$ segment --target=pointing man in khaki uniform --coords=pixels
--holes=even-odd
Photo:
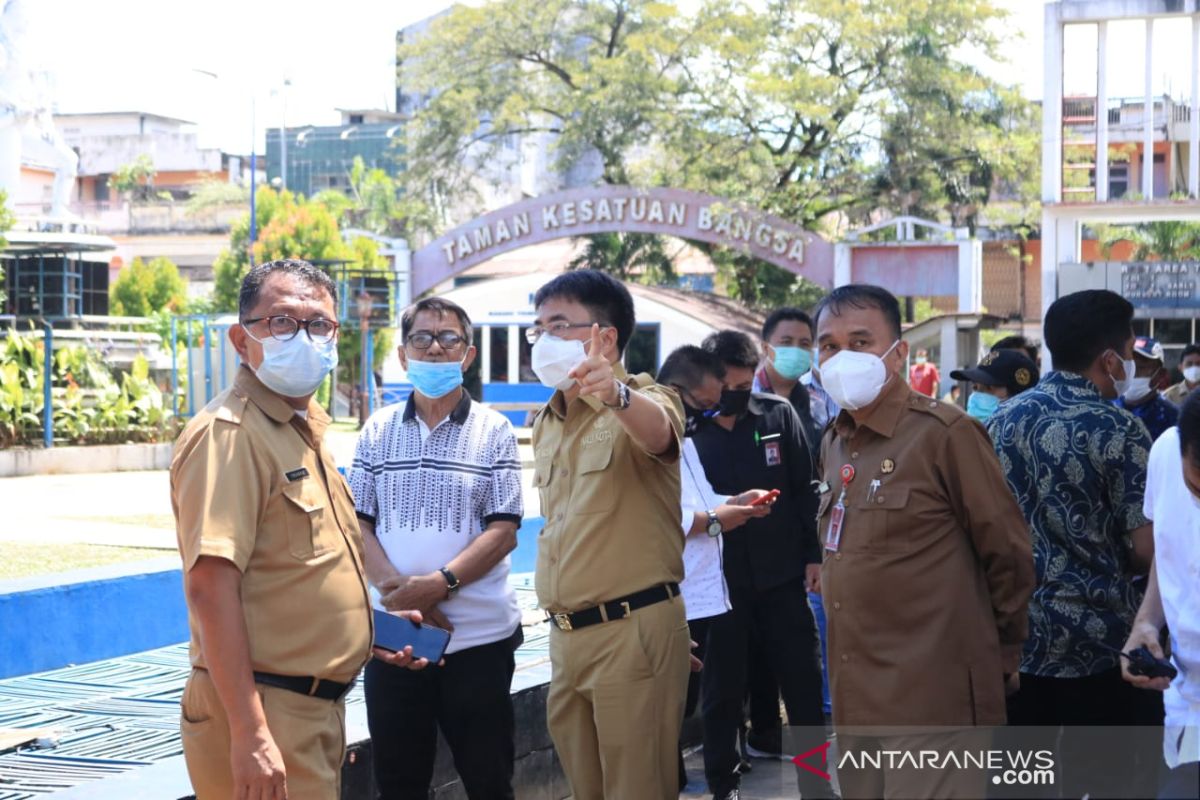
[[[678,796],[678,742],[689,671],[689,635],[678,584],[683,578],[683,539],[679,534],[682,404],[673,390],[656,385],[648,375],[627,376],[619,361],[635,327],[633,300],[625,286],[604,273],[580,269],[555,278],[536,292],[532,366],[543,384],[558,389],[535,420],[533,436],[536,464],[534,483],[539,488],[546,525],[539,539],[536,585],[539,604],[552,614],[550,646],[552,676],[548,702],[548,725],[575,800],[672,800]]]
[[[823,438],[819,531],[825,551],[820,584],[828,622],[828,652],[834,722],[842,752],[855,751],[868,755],[852,769],[838,768],[842,797],[983,797],[985,774],[966,769],[866,769],[869,757],[881,750],[979,749],[987,746],[987,727],[1005,723],[1005,682],[1016,674],[1027,626],[1027,607],[1035,580],[1029,529],[1002,475],[992,444],[982,426],[957,407],[914,392],[901,377],[909,345],[901,340],[899,304],[889,292],[875,286],[851,285],[833,290],[815,314],[821,383],[842,410]],[[869,726],[870,733],[854,733],[858,726]]]
[[[327,275],[306,262],[286,259],[253,267],[242,283],[238,324],[230,328],[230,339],[243,362],[234,384],[194,417],[177,441],[171,468],[171,488],[189,612],[192,671],[182,696],[181,723],[184,754],[198,800],[335,799],[339,794],[340,767],[345,749],[343,698],[372,652],[372,621],[362,563],[362,545],[352,498],[321,438],[330,420],[310,397],[336,362],[335,286]],[[394,664],[411,662],[411,650],[399,655],[375,654]]]

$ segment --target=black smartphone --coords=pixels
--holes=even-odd
[[[405,647],[411,646],[413,658],[424,658],[434,665],[442,659],[451,636],[449,631],[434,626],[414,623],[406,619],[384,611],[373,609],[375,633],[374,645],[383,649],[394,652],[403,651]]]

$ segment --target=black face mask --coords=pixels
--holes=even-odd
[[[683,406],[685,414],[684,427],[684,433],[685,437],[691,437],[699,430],[702,425],[706,423],[710,416],[711,412],[695,408],[684,402]]]
[[[721,415],[738,417],[746,412],[751,395],[751,390],[737,390],[723,389],[721,394],[720,409]]]

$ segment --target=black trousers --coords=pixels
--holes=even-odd
[[[515,666],[514,653],[524,639],[521,627],[504,640],[446,655],[444,666],[431,665],[420,672],[397,668],[374,659],[367,664],[364,681],[375,778],[381,800],[428,800],[437,749],[437,731],[440,727],[469,800],[513,800],[514,714],[509,692]]]
[[[1063,797],[1122,798],[1155,797],[1159,774],[1163,766],[1162,749],[1163,700],[1160,692],[1139,689],[1122,680],[1119,668],[1080,678],[1053,678],[1021,673],[1021,689],[1007,700],[1009,728],[998,732],[998,742],[1026,749],[1042,747],[1055,751],[1059,779],[1052,789],[1021,791],[1011,787],[993,794],[1011,797],[1045,797],[1047,790]]]
[[[752,632],[758,636],[783,697],[794,739],[787,744],[799,754],[824,743],[824,722],[816,629],[801,578],[761,592],[745,587],[729,587],[733,611],[712,619],[708,632],[701,703],[704,729],[705,775],[710,788],[716,795],[738,785],[738,731],[742,727],[747,684],[748,647]]]

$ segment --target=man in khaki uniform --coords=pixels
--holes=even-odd
[[[683,540],[679,533],[682,406],[674,391],[654,384],[649,375],[627,376],[619,361],[635,325],[632,297],[623,285],[603,273],[582,269],[559,276],[541,288],[534,299],[538,318],[530,332],[533,368],[543,384],[558,389],[534,423],[535,477],[546,522],[539,540],[536,585],[539,604],[551,614],[552,677],[548,701],[548,724],[575,800],[674,800],[678,795],[678,742],[689,671],[689,639],[685,611],[677,584],[683,579]]]
[[[981,425],[956,406],[915,393],[902,378],[908,344],[900,340],[899,305],[893,296],[876,286],[852,285],[835,289],[817,309],[817,340],[822,384],[842,410],[823,440],[819,531],[825,551],[820,583],[828,622],[828,652],[834,722],[842,752],[908,751],[987,748],[987,727],[1005,723],[1005,686],[1016,673],[1027,628],[1027,610],[1035,579],[1028,526],[1006,484],[991,442]],[[986,775],[975,769],[838,769],[843,797],[984,797]]]
[[[240,324],[230,328],[230,339],[243,361],[233,387],[219,395],[189,423],[177,442],[171,467],[171,488],[189,612],[192,671],[182,697],[181,726],[186,761],[198,800],[241,798],[337,798],[345,744],[343,698],[372,651],[372,621],[362,563],[362,545],[352,498],[321,438],[330,420],[310,396],[336,362],[335,286],[326,275],[305,262],[289,260],[259,265],[246,276],[241,289]],[[408,664],[411,652],[386,658],[393,663]]]

